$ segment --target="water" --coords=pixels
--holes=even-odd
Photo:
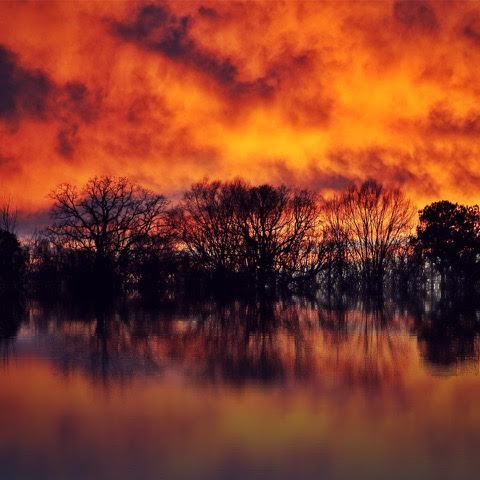
[[[457,306],[379,306],[356,302],[340,309],[298,300],[278,303],[208,302],[145,308],[133,302],[110,308],[45,307],[31,302],[22,314],[3,313],[0,348],[0,479],[211,479],[282,478],[375,479],[476,479],[480,470],[480,397],[478,311]]]

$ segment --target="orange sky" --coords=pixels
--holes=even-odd
[[[311,187],[327,195],[351,182],[372,177],[391,185],[401,185],[418,206],[442,198],[471,203],[479,202],[480,66],[480,2],[472,2],[256,2],[25,2],[0,3],[0,175],[4,195],[11,195],[21,210],[38,211],[48,207],[47,193],[61,181],[80,183],[95,174],[126,175],[153,189],[172,196],[202,177],[231,178],[240,175],[253,182],[287,183]]]

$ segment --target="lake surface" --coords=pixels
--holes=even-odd
[[[31,302],[23,312],[3,312],[0,345],[0,478],[5,479],[273,479],[479,479],[480,465],[480,397],[478,311],[455,306],[373,305],[358,301],[340,308],[297,299],[286,302],[204,302],[193,304],[168,304],[148,309],[132,301],[110,308],[44,306]]]

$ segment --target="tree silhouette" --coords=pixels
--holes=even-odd
[[[81,189],[64,183],[51,193],[53,223],[40,235],[33,236],[27,248],[29,253],[28,276],[33,291],[44,294],[67,286],[73,292],[88,288],[117,291],[127,286],[155,296],[161,291],[169,295],[187,286],[211,294],[237,290],[251,294],[253,287],[273,295],[294,290],[305,293],[325,286],[329,295],[365,289],[378,295],[384,286],[395,287],[395,295],[427,293],[428,285],[432,296],[439,276],[443,290],[454,291],[457,283],[473,288],[477,283],[480,271],[480,212],[477,206],[469,207],[444,201],[431,204],[422,210],[416,236],[412,236],[415,209],[399,189],[388,188],[372,180],[353,186],[326,202],[312,192],[282,185],[252,185],[240,179],[225,182],[204,180],[187,190],[175,208],[167,210],[168,203],[165,197],[147,190],[125,178],[102,177],[90,179]],[[18,242],[15,235],[2,230],[5,244]],[[8,225],[14,228],[13,213],[9,206],[4,210]],[[12,273],[3,273],[4,285],[18,283]],[[10,272],[5,262],[16,256],[4,255],[2,270]]]
[[[10,233],[15,234],[17,225],[18,217],[18,211],[13,205],[11,197],[6,197],[0,207],[0,228]]]
[[[184,195],[181,204],[171,213],[171,220],[177,236],[188,253],[194,260],[197,268],[223,277],[238,271],[238,256],[240,237],[235,217],[237,213],[240,195],[247,187],[246,183],[239,181],[224,183],[217,181],[209,182],[205,180],[192,186]]]
[[[26,261],[25,254],[15,234],[2,229],[0,229],[0,295],[3,296],[18,292],[22,287]]]
[[[399,189],[389,189],[372,180],[364,182],[361,186],[352,185],[347,191],[330,202],[329,210],[336,213],[329,215],[330,229],[334,236],[335,242],[341,246],[345,251],[351,264],[357,267],[365,286],[376,288],[383,284],[385,274],[396,254],[405,244],[412,229],[415,211],[412,205]]]
[[[164,196],[155,194],[124,178],[104,177],[99,178],[94,177],[80,190],[69,184],[62,184],[49,195],[54,201],[50,214],[55,223],[46,229],[53,243],[74,253],[75,258],[82,264],[86,261],[90,262],[98,285],[102,285],[107,280],[114,280],[115,275],[125,271],[132,255],[151,241],[151,237],[160,234],[165,227],[167,201]]]
[[[50,298],[58,294],[61,288],[63,273],[61,268],[63,261],[63,257],[64,251],[53,244],[42,232],[37,231],[27,239],[26,246],[29,260],[28,265],[28,283],[30,291],[36,295],[45,298]]]
[[[264,185],[257,187],[251,187],[242,193],[238,219],[238,227],[241,233],[241,246],[240,257],[248,274],[260,284],[271,283],[278,272],[287,282],[299,275],[307,274],[311,278],[315,276],[321,263],[321,258],[318,247],[319,243],[318,232],[319,220],[317,200],[313,194],[306,190],[297,191],[285,186],[274,187],[270,185]]]
[[[478,256],[480,252],[480,212],[478,206],[466,206],[452,203],[448,201],[440,201],[429,205],[419,212],[419,224],[417,228],[417,248],[423,253],[439,272],[441,280],[441,289],[443,293],[448,283],[455,283],[460,280],[467,281],[470,285],[478,279],[479,267]]]
[[[183,247],[194,260],[198,269],[218,278],[237,278],[259,286],[273,285],[280,279],[288,283],[306,275],[314,277],[321,263],[317,226],[319,221],[317,199],[311,192],[295,190],[285,186],[276,187],[269,185],[253,187],[239,179],[232,182],[206,181],[194,185],[186,192],[180,205],[172,214],[172,222]]]

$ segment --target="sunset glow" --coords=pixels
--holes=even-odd
[[[227,179],[241,176],[252,182],[286,183],[309,187],[327,196],[353,182],[373,178],[389,185],[401,186],[418,207],[440,199],[477,204],[479,179],[480,88],[478,82],[480,51],[480,6],[478,2],[270,2],[10,2],[0,4],[0,172],[3,194],[10,195],[21,210],[37,216],[49,206],[48,192],[60,182],[82,183],[95,174],[125,175],[147,187],[174,197],[193,182],[205,177]]]

